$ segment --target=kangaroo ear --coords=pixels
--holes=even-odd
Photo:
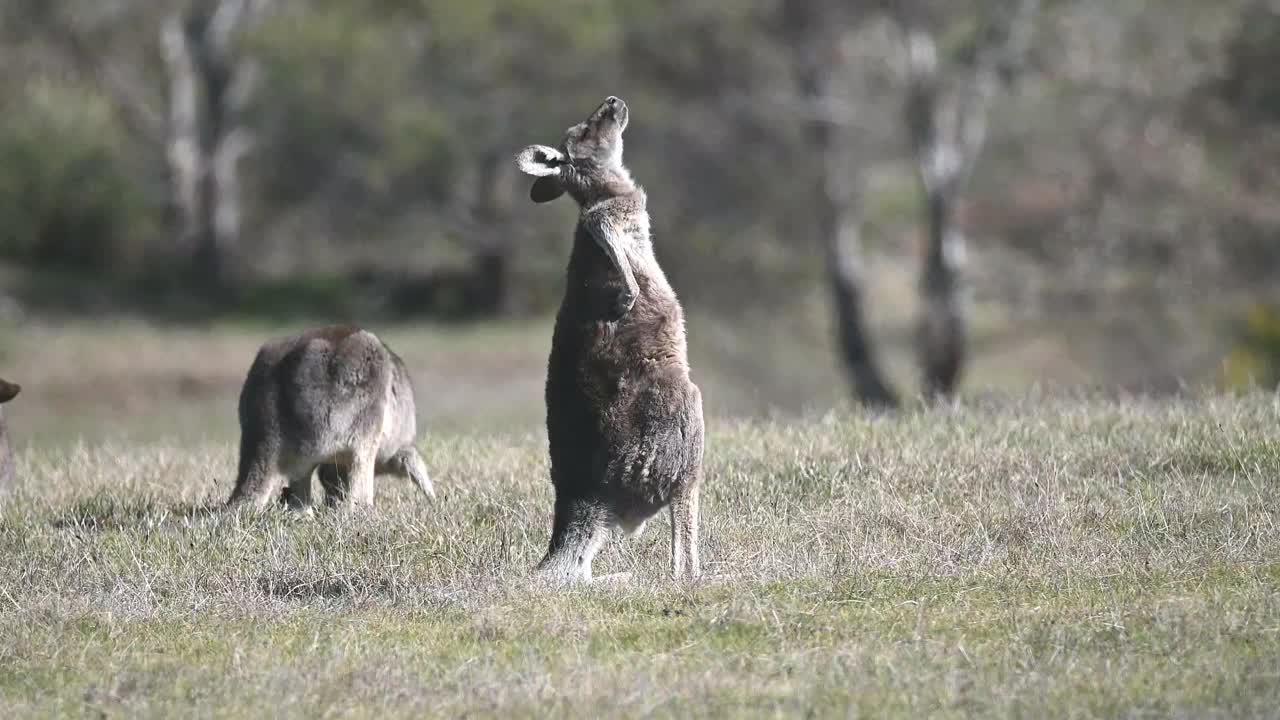
[[[532,184],[530,195],[531,200],[536,203],[545,203],[556,199],[564,194],[565,190],[558,177],[552,176],[540,177]]]
[[[19,385],[0,380],[0,403],[8,402],[18,395],[21,389]]]
[[[526,174],[538,177],[545,177],[558,175],[563,165],[567,164],[567,157],[557,149],[542,145],[531,145],[522,150],[516,157],[516,161],[520,170]]]

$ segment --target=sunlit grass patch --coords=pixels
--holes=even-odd
[[[597,560],[597,573],[632,572],[631,584],[552,592],[525,582],[546,545],[551,497],[542,436],[433,433],[423,447],[441,494],[433,503],[396,478],[380,479],[374,513],[223,513],[235,448],[225,441],[126,442],[27,449],[0,513],[0,704],[5,716],[260,716],[265,709],[279,716],[797,716],[1267,716],[1280,700],[1280,455],[1276,449],[1280,408],[1272,397],[1111,400],[1030,396],[877,418],[830,415],[802,421],[710,422],[703,525],[705,581],[687,587],[668,580],[668,523],[661,515],[640,538],[614,541]]]

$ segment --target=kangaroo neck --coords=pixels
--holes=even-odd
[[[561,181],[567,191],[581,208],[585,209],[609,199],[635,193],[639,189],[626,168],[621,166],[608,168],[592,165],[570,166],[561,176]]]

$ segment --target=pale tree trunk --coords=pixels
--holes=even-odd
[[[264,0],[193,0],[186,10],[169,18],[162,29],[162,46],[170,77],[168,154],[174,205],[178,215],[178,243],[191,259],[192,273],[211,294],[226,294],[237,285],[233,266],[240,252],[241,210],[238,164],[251,147],[251,135],[243,122],[243,112],[251,93],[255,74],[254,65],[239,56],[236,43],[245,24],[267,4]]]
[[[903,115],[925,199],[927,233],[919,286],[922,304],[918,336],[918,354],[925,394],[932,397],[949,397],[955,392],[967,358],[967,301],[963,273],[966,240],[956,221],[957,203],[986,140],[988,111],[1003,78],[1009,78],[1022,62],[1039,11],[1039,0],[1014,0],[1014,7],[992,8],[991,17],[1007,18],[989,33],[970,68],[952,88],[943,87],[934,32],[920,3],[897,3],[894,15],[903,32],[909,87]]]
[[[850,168],[841,133],[829,111],[833,105],[833,91],[841,84],[847,85],[848,65],[840,49],[844,30],[832,11],[833,5],[819,0],[788,0],[783,9],[783,21],[796,54],[796,80],[809,111],[804,113],[804,136],[807,142],[807,162],[811,163],[813,200],[816,224],[823,243],[833,305],[839,351],[850,376],[856,399],[866,406],[879,409],[896,407],[899,399],[879,366],[866,322],[862,281],[861,216],[861,188],[855,171]]]

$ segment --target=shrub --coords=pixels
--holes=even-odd
[[[124,270],[134,268],[140,262],[157,225],[128,164],[126,137],[103,100],[81,91],[44,85],[31,85],[0,114],[0,256],[26,263],[72,267]]]
[[[1242,325],[1240,343],[1225,359],[1223,369],[1223,380],[1230,386],[1260,385],[1269,388],[1280,386],[1280,306],[1258,303],[1249,309]]]

